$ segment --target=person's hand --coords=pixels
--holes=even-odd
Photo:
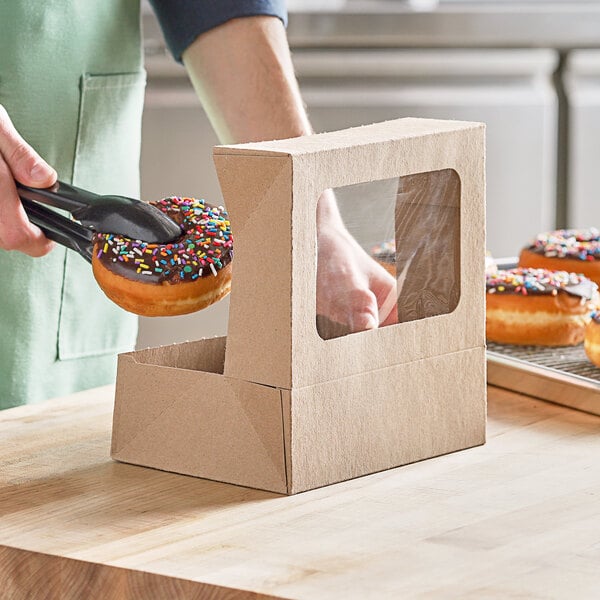
[[[58,175],[23,139],[15,129],[4,107],[0,104],[0,250],[17,250],[34,257],[44,256],[53,248],[54,244],[46,238],[40,229],[29,221],[18,196],[15,184],[15,179],[27,186],[39,188],[48,187],[54,184]]]
[[[353,333],[391,324],[397,321],[397,305],[396,280],[380,265],[367,254],[345,227],[341,219],[333,193],[329,189],[320,198],[317,211],[318,225],[317,304],[317,314],[325,317],[329,320],[347,327]]]

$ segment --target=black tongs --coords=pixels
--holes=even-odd
[[[48,238],[77,252],[91,263],[92,256],[92,237],[94,232],[116,234],[151,243],[169,243],[182,234],[178,225],[157,208],[142,201],[122,196],[100,195],[58,181],[52,187],[41,189],[28,187],[16,182],[18,192],[25,210],[31,222],[38,226]],[[42,205],[43,204],[68,211],[78,223]]]

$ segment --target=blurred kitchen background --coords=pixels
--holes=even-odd
[[[302,93],[316,131],[327,131],[406,116],[482,121],[487,124],[487,245],[495,257],[515,255],[526,241],[538,232],[559,227],[600,226],[597,175],[600,171],[600,2],[596,0],[317,0],[288,0],[289,14],[288,36]],[[212,147],[218,142],[183,69],[167,53],[160,29],[147,4],[143,13],[148,81],[143,127],[142,166],[142,197],[150,200],[173,194],[201,196],[213,204],[223,203],[212,160]],[[191,316],[140,320],[139,348],[227,333],[228,300]]]

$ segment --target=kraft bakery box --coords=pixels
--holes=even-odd
[[[215,147],[214,158],[234,235],[235,252],[227,337],[207,339],[124,354],[119,357],[111,455],[115,460],[286,494],[291,494],[482,444],[485,440],[486,395],[484,331],[484,126],[477,123],[416,119],[401,119],[374,125],[280,141]],[[370,183],[395,200],[387,218],[394,234],[397,292],[390,314],[397,324],[335,337],[317,324],[317,201],[323,191],[333,187],[340,199],[349,190],[360,198],[349,214],[357,215],[363,232],[368,230],[371,205],[363,199],[362,186]]]

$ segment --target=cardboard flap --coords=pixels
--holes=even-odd
[[[238,156],[214,156],[220,183],[232,224],[235,224],[235,257],[232,263],[232,283],[224,375],[248,381],[286,388],[291,386],[291,287],[292,275],[291,240],[292,166],[290,157]]]
[[[186,342],[142,350],[121,355],[132,359],[137,363],[157,365],[182,369],[222,374],[224,368],[225,352],[227,337],[206,338],[196,341]]]

